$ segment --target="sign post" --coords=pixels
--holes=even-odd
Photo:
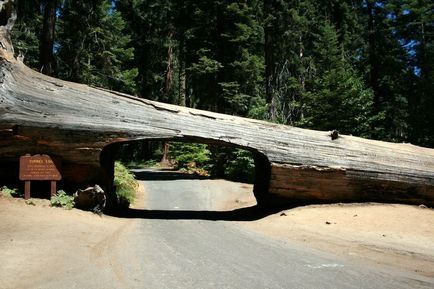
[[[36,155],[32,156],[28,154],[20,157],[20,162],[19,179],[25,182],[25,193],[24,195],[25,199],[29,199],[30,195],[31,181],[37,180],[42,181],[51,181],[51,196],[56,195],[56,181],[61,180],[60,167],[60,163],[54,160],[48,155]]]

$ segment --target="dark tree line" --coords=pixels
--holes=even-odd
[[[217,0],[192,1],[168,0],[95,0],[91,1],[65,0],[19,0],[17,4],[18,18],[13,34],[16,51],[24,56],[25,63],[41,72],[61,78],[134,94],[141,97],[225,113],[270,120],[275,122],[322,130],[338,130],[343,133],[392,141],[402,141],[434,147],[434,2],[427,0],[263,0],[239,1]]]

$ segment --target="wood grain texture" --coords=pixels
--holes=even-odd
[[[272,203],[273,199],[279,202],[305,201],[314,202],[349,201],[378,201],[434,204],[434,150],[407,144],[399,144],[370,140],[344,135],[332,141],[331,132],[309,130],[160,103],[138,98],[120,93],[64,81],[46,76],[32,70],[13,57],[10,51],[0,48],[0,166],[13,163],[26,153],[35,154],[41,153],[60,157],[64,165],[62,174],[67,181],[78,185],[107,182],[112,176],[112,169],[105,166],[112,160],[102,160],[103,149],[113,143],[135,140],[171,139],[226,144],[249,149],[262,161],[257,161],[257,181],[255,193],[259,201]]]

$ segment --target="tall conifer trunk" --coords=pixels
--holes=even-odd
[[[174,56],[172,43],[173,33],[169,32],[168,38],[169,46],[167,50],[167,66],[166,71],[165,88],[165,92],[167,99],[169,99],[172,91],[173,83],[173,73],[174,75],[173,68]]]
[[[275,65],[274,48],[274,27],[273,23],[266,23],[264,28],[265,36],[265,43],[264,47],[265,59],[265,83],[266,101],[270,106],[269,113],[271,122],[277,120],[277,105],[275,97],[276,97],[273,92],[274,84]],[[273,14],[274,9],[273,5],[271,1],[264,1],[264,13],[266,19]]]
[[[185,106],[187,105],[186,100],[186,77],[185,64],[184,59],[179,58],[179,72],[178,79],[179,77],[178,90],[178,104],[181,106]]]
[[[380,109],[380,101],[378,77],[379,78],[378,72],[377,41],[376,37],[377,37],[375,29],[376,29],[375,24],[375,10],[373,1],[369,0],[367,3],[367,10],[369,18],[368,19],[368,49],[369,57],[368,55],[369,67],[369,79],[370,85],[374,92],[374,109],[378,112]]]
[[[44,13],[43,28],[41,36],[40,49],[40,60],[41,72],[47,75],[53,75],[54,71],[55,63],[53,52],[54,45],[55,31],[56,14],[57,4],[57,0],[45,0]]]

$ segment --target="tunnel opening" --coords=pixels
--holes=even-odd
[[[270,164],[266,156],[254,149],[219,141],[196,138],[184,138],[182,139],[145,139],[125,141],[113,143],[105,147],[101,154],[101,166],[106,174],[108,182],[106,188],[108,194],[109,204],[117,206],[123,202],[119,200],[119,184],[116,178],[120,165],[127,168],[145,186],[158,186],[162,187],[178,185],[180,191],[194,191],[196,186],[204,186],[209,192],[208,200],[211,204],[198,206],[190,204],[183,209],[196,210],[231,210],[260,205],[268,190],[271,171]],[[152,207],[152,204],[145,204],[147,209],[182,210],[182,206],[168,204],[166,207]],[[167,198],[179,198],[168,194]]]

